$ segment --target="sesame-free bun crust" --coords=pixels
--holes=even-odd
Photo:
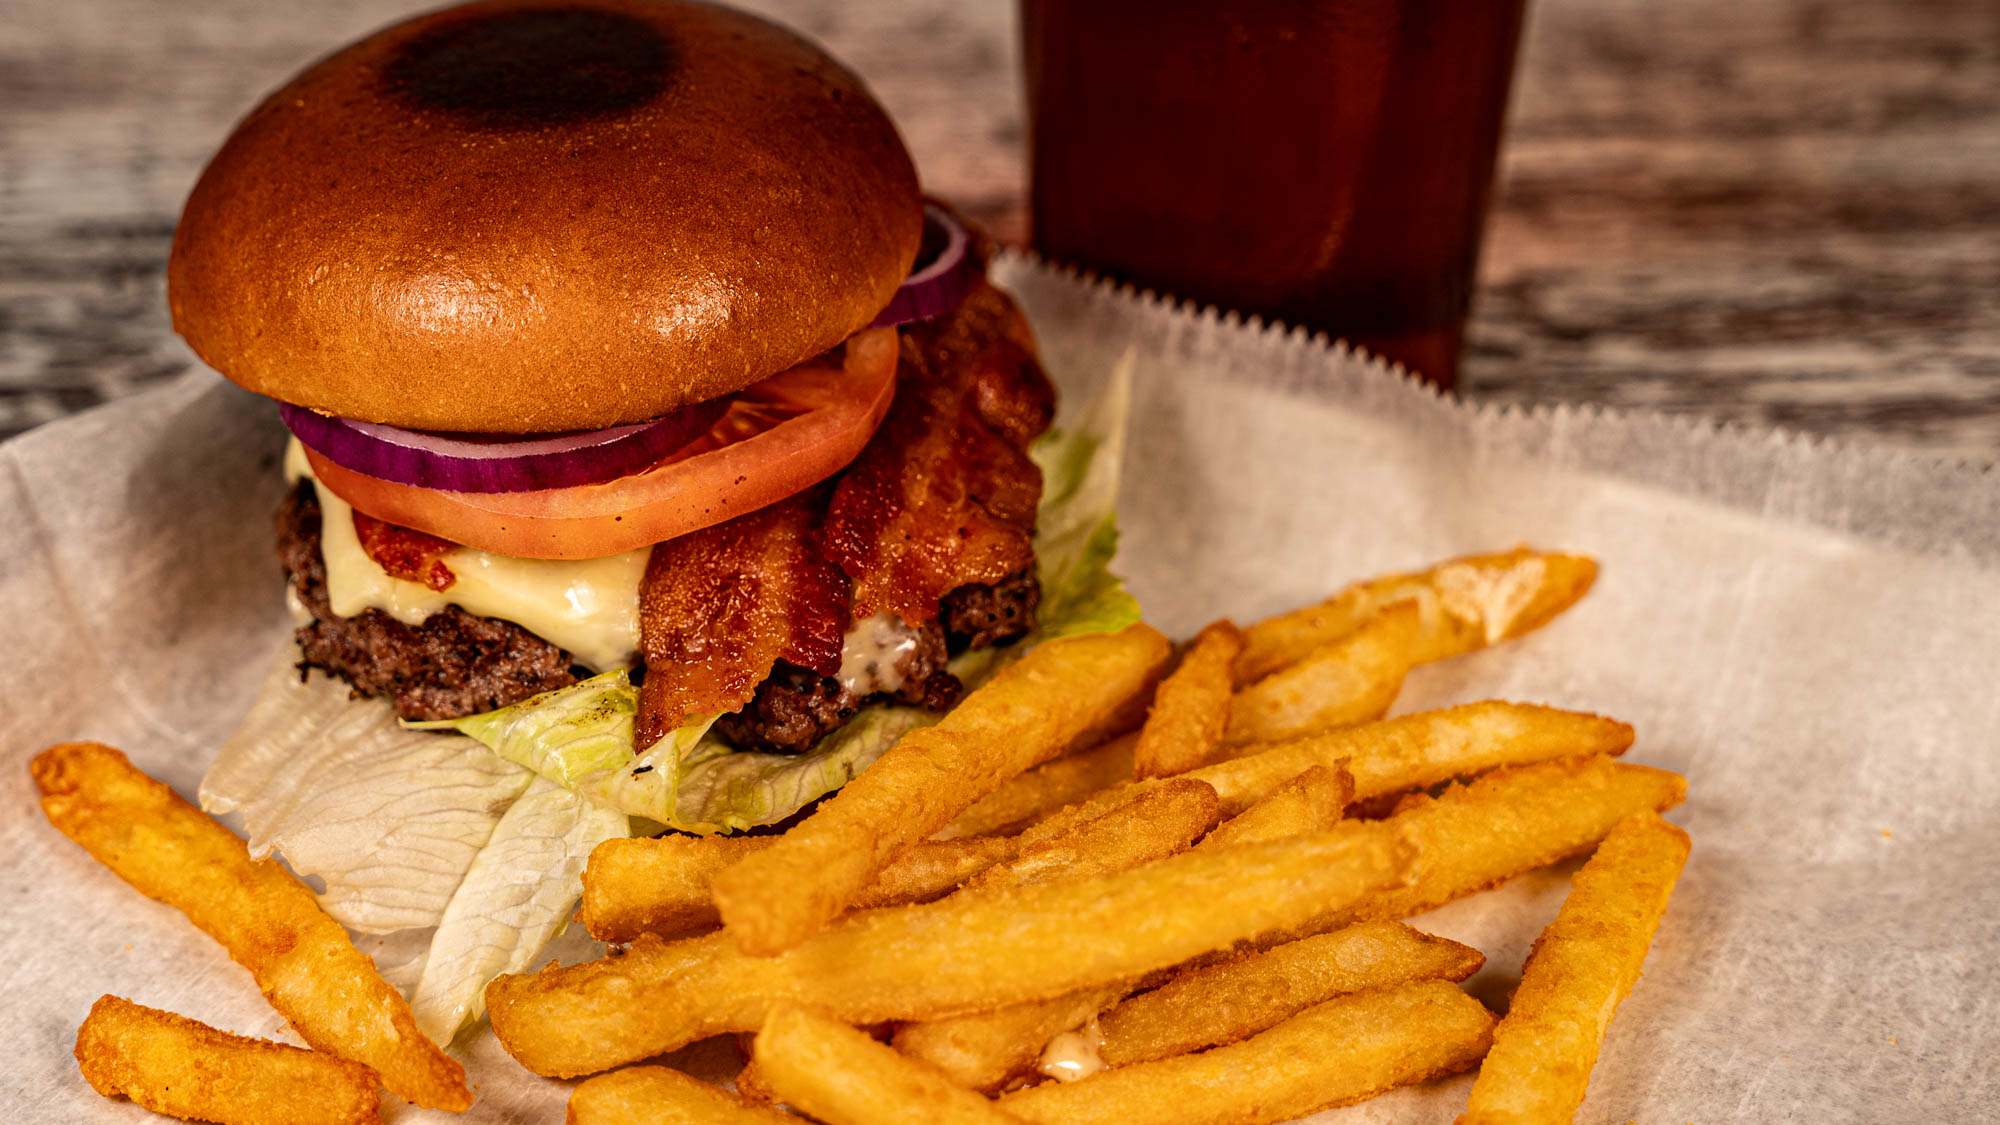
[[[738,389],[833,347],[876,316],[906,276],[921,239],[921,203],[913,166],[890,121],[857,79],[805,40],[746,14],[694,3],[605,0],[559,3],[502,0],[433,12],[380,32],[316,64],[269,97],[240,124],[193,188],[173,244],[167,278],[174,325],[203,360],[248,389],[323,412],[413,428],[516,433],[585,429],[641,420]]]

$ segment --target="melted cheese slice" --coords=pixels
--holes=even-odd
[[[443,592],[389,575],[361,548],[349,505],[317,482],[295,438],[287,448],[284,473],[289,481],[312,480],[322,511],[321,548],[327,575],[327,589],[333,613],[349,617],[374,608],[413,626],[448,605],[457,605],[469,613],[513,622],[568,651],[578,662],[598,671],[637,664],[639,643],[639,589],[650,552],[650,547],[598,559],[570,560],[522,559],[459,546],[443,557],[457,580]]]

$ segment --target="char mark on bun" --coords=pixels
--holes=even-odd
[[[1028,633],[1038,605],[1032,538],[1042,479],[1026,450],[1053,417],[1053,396],[1018,308],[983,279],[984,247],[949,213],[923,205],[911,162],[889,121],[857,79],[807,42],[751,16],[698,4],[625,0],[556,4],[500,0],[420,16],[333,54],[266,99],[225,143],[191,194],[169,261],[169,294],[176,328],[211,367],[280,403],[298,442],[286,459],[295,486],[280,516],[280,552],[299,608],[302,657],[413,719],[455,718],[504,706],[615,667],[640,669],[638,745],[705,716],[742,748],[804,750],[873,701],[946,708],[962,690],[946,659]]]

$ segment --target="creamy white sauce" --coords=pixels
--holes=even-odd
[[[651,548],[644,548],[603,558],[579,560],[522,559],[464,547],[455,548],[442,559],[457,579],[443,592],[389,575],[361,546],[353,524],[351,507],[316,481],[296,439],[287,449],[285,469],[288,480],[312,480],[322,509],[321,547],[327,570],[327,589],[333,612],[347,617],[375,608],[411,626],[449,605],[457,605],[470,613],[514,622],[568,651],[578,662],[599,671],[636,664],[639,646],[639,589]]]
[[[919,633],[892,614],[878,613],[855,623],[844,637],[841,662],[837,677],[844,688],[858,698],[877,692],[895,692],[901,688],[905,678],[899,662],[918,647]]]
[[[1074,1082],[1094,1075],[1105,1069],[1099,1053],[1104,1041],[1096,1017],[1092,1017],[1083,1027],[1057,1035],[1046,1045],[1037,1067],[1043,1075],[1064,1082]]]

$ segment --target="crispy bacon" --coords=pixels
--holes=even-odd
[[[433,535],[373,518],[355,510],[353,514],[353,524],[363,551],[393,577],[422,584],[437,592],[445,592],[455,583],[455,575],[443,561],[443,556],[458,545]]]
[[[647,745],[691,716],[740,710],[781,660],[828,677],[839,671],[841,643],[850,623],[886,610],[915,625],[936,622],[944,595],[962,587],[1005,582],[1033,566],[1031,536],[1043,482],[1025,448],[1052,420],[1054,392],[1034,357],[1032,337],[1017,306],[1000,290],[983,284],[952,315],[904,330],[897,396],[884,423],[856,461],[831,482],[770,507],[654,547],[641,590],[641,645],[647,669],[641,690],[638,739]]]
[[[838,482],[825,525],[826,554],[853,580],[855,620],[886,610],[915,625],[935,620],[943,596],[962,585],[997,583],[1033,564],[1032,534],[1042,481],[1025,447],[1046,428],[1053,413],[1053,390],[1035,359],[1025,319],[1010,298],[992,285],[982,285],[950,316],[906,331],[897,397],[881,429]]]
[[[736,711],[752,699],[758,686],[781,660],[830,676],[839,670],[842,639],[850,621],[847,576],[823,556],[819,538],[828,489],[822,486],[765,508],[653,547],[641,588],[641,640],[647,671],[640,691],[639,744],[647,746],[692,716]]]

